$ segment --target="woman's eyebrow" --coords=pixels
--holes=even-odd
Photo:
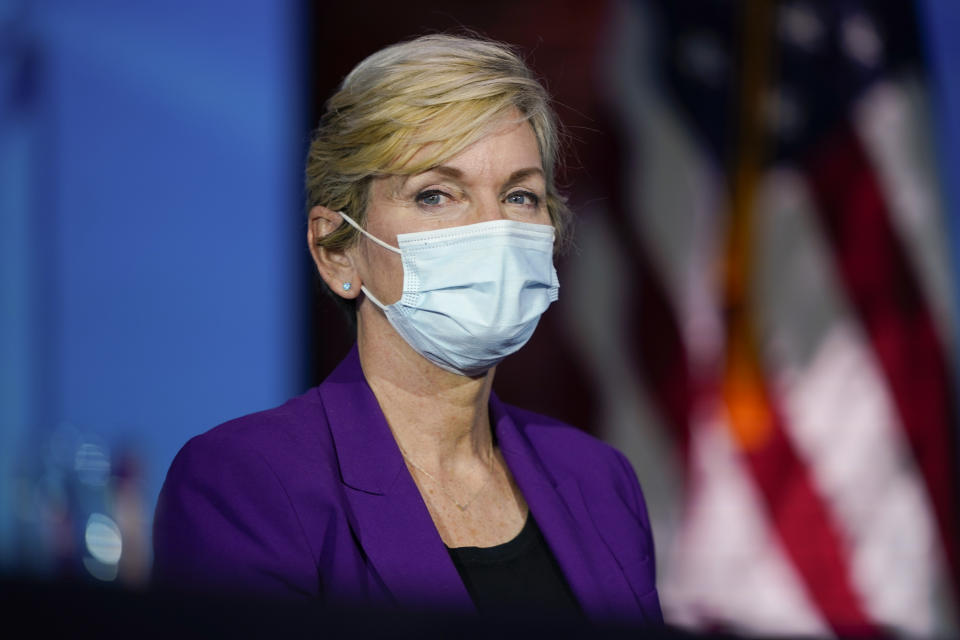
[[[510,184],[521,181],[526,178],[535,175],[544,176],[543,170],[539,167],[530,167],[514,171],[505,183]]]
[[[459,180],[463,178],[463,172],[456,168],[444,165],[440,165],[428,169],[420,173],[407,175],[403,175],[397,185],[396,191],[401,190],[411,180],[427,175],[436,173],[449,178]]]
[[[465,173],[458,168],[446,165],[438,165],[418,174],[404,176],[399,186],[402,188],[410,179],[429,174],[434,173],[453,179],[462,180]],[[545,172],[539,167],[529,167],[514,171],[503,184],[513,184],[534,175],[543,177]]]
[[[463,172],[457,168],[445,165],[440,165],[433,168],[427,172],[435,172],[448,177],[456,179],[459,179],[463,177]]]
[[[443,165],[437,165],[439,166],[432,167],[420,173],[405,176],[403,181],[405,182],[411,179],[426,175],[435,173],[447,177],[455,179],[460,179],[464,176],[463,171],[454,167]]]

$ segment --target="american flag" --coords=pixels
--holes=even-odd
[[[578,232],[582,251],[567,293],[594,300],[578,322],[595,374],[605,378],[608,438],[633,455],[659,529],[661,595],[668,620],[679,625],[757,633],[824,634],[869,633],[889,628],[916,635],[943,634],[955,609],[958,580],[958,513],[954,342],[956,322],[943,209],[936,180],[928,91],[913,8],[909,3],[718,0],[707,2],[620,2],[605,62],[609,98],[622,128],[622,174],[619,196],[588,213]],[[589,324],[610,313],[622,318],[614,329]],[[639,393],[616,395],[634,384]],[[661,426],[641,433],[636,424]],[[672,460],[681,471],[671,481]]]

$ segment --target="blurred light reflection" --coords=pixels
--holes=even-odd
[[[110,517],[100,513],[93,513],[88,519],[84,536],[87,550],[95,559],[103,563],[116,565],[119,561],[122,553],[122,539],[119,527]]]
[[[109,457],[103,447],[91,442],[84,442],[77,450],[75,455],[74,468],[78,475],[78,479],[85,484],[97,487],[105,486],[109,477],[111,468]]]

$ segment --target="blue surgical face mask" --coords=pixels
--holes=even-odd
[[[397,235],[398,249],[370,234],[341,211],[342,218],[377,244],[400,255],[403,269],[403,291],[399,300],[385,306],[364,286],[360,287],[365,295],[382,310],[393,327],[415,351],[445,370],[465,376],[479,376],[522,347],[531,337],[542,314],[558,296],[559,285],[553,262],[554,228],[550,225],[534,224],[508,220],[498,220],[442,229]]]

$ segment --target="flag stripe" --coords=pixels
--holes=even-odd
[[[812,153],[804,165],[821,224],[832,248],[838,271],[848,296],[868,336],[886,378],[912,450],[922,474],[936,514],[938,526],[955,585],[960,585],[957,552],[957,491],[951,471],[955,468],[955,409],[949,386],[949,373],[943,347],[904,248],[891,223],[881,188],[859,139],[848,122]]]
[[[738,108],[736,162],[731,177],[730,210],[723,261],[723,300],[726,323],[726,350],[722,390],[729,417],[729,424],[765,501],[772,523],[811,596],[832,628],[839,633],[874,630],[852,582],[847,554],[830,510],[817,490],[805,461],[798,454],[787,433],[784,416],[768,388],[766,368],[758,344],[754,278],[757,234],[756,201],[768,142],[760,115],[769,86],[774,13],[769,2],[754,0],[743,6],[743,49],[740,56],[740,93]]]
[[[829,507],[844,546],[853,583],[871,620],[921,637],[936,632],[931,578],[942,571],[934,513],[878,361],[834,270],[831,254],[803,176],[790,168],[772,170],[764,181],[760,207],[765,213],[757,242],[760,253],[757,264],[757,317],[763,321],[757,333],[763,337],[769,384],[782,409],[789,438],[808,469],[822,499]]]
[[[661,278],[652,261],[642,229],[636,229],[633,221],[634,209],[628,201],[629,195],[627,185],[621,184],[620,176],[612,172],[607,175],[607,192],[611,194],[609,212],[612,224],[618,231],[614,238],[621,243],[622,255],[627,262],[627,270],[634,278],[632,285],[624,294],[626,302],[624,312],[637,326],[628,336],[628,349],[661,418],[672,431],[683,456],[687,454],[689,433],[688,429],[691,394],[687,350],[682,338],[677,318]],[[604,152],[613,157],[628,158],[627,152],[618,138],[610,137],[603,141],[608,145]]]
[[[814,484],[808,468],[787,436],[779,412],[771,406],[772,426],[763,448],[747,452],[747,459],[761,493],[765,499],[776,528],[788,553],[809,589],[811,599],[817,604],[827,621],[838,634],[869,633],[876,631],[865,611],[859,595],[851,583],[849,562],[836,523]]]
[[[675,540],[670,558],[670,571],[662,580],[665,614],[676,624],[762,635],[792,634],[806,637],[826,637],[831,630],[786,551],[776,530],[770,523],[769,510],[733,437],[722,404],[712,406],[704,405],[698,412],[691,439],[691,493],[686,505],[684,526]]]

